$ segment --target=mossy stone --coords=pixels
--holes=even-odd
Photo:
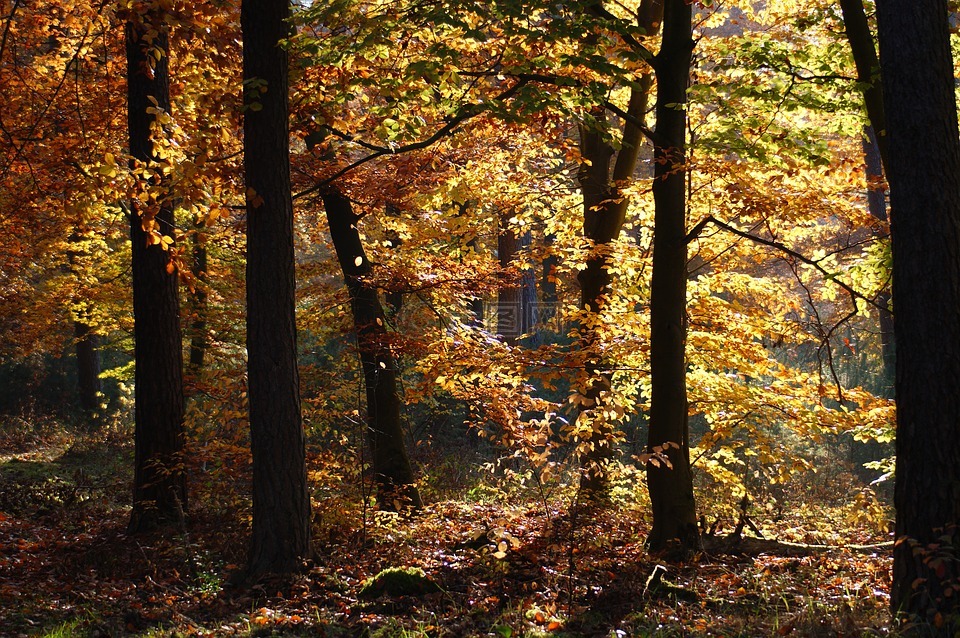
[[[442,591],[441,587],[427,575],[422,569],[414,567],[392,567],[382,571],[375,576],[364,581],[359,591],[359,598],[372,599],[381,595],[398,596],[417,596]]]

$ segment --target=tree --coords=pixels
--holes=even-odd
[[[504,274],[505,279],[498,288],[497,311],[497,332],[509,345],[517,345],[523,335],[531,331],[531,319],[534,308],[535,298],[534,282],[530,270],[525,270],[518,275],[510,270],[520,251],[531,244],[531,233],[527,231],[522,233],[511,220],[509,213],[502,213],[497,217],[498,225],[498,238],[497,247],[499,264]]]
[[[377,485],[377,498],[382,508],[390,510],[412,508],[419,509],[422,505],[415,478],[405,447],[401,419],[401,397],[399,392],[397,359],[388,342],[384,312],[376,289],[367,279],[372,271],[372,266],[364,251],[357,225],[360,219],[354,212],[350,200],[332,186],[321,193],[332,238],[343,275],[349,292],[366,393],[367,406],[366,437],[371,451],[373,471]]]
[[[946,0],[877,0],[880,60],[889,143],[894,303],[896,350],[897,453],[895,494],[897,543],[895,547],[891,604],[894,612],[933,625],[935,635],[952,636],[960,624],[960,601],[953,590],[960,578],[960,487],[960,345],[960,178],[960,143]]]
[[[251,445],[253,456],[253,526],[248,568],[250,574],[296,572],[310,553],[310,501],[306,483],[305,440],[301,420],[295,320],[295,271],[293,229],[293,210],[290,186],[288,102],[288,56],[280,42],[289,35],[290,6],[287,0],[243,0],[241,7],[241,26],[243,35],[244,159],[247,200],[247,342]]]
[[[169,181],[162,170],[153,171],[150,165],[159,159],[154,149],[154,137],[161,120],[170,109],[168,38],[164,12],[150,3],[138,3],[126,25],[126,45],[128,92],[128,121],[130,154],[144,178],[144,195],[129,202],[128,213],[131,231],[135,354],[135,469],[133,507],[129,528],[131,532],[148,530],[161,523],[182,522],[187,503],[186,482],[179,457],[184,445],[182,359],[177,270],[168,248],[174,245],[174,206],[169,189]]]
[[[688,408],[686,390],[686,290],[687,268],[686,205],[686,97],[693,47],[691,6],[683,0],[667,0],[664,11],[663,42],[653,64],[657,77],[654,196],[655,212],[650,311],[651,408],[647,452],[653,455],[647,463],[647,477],[653,512],[653,527],[647,544],[653,549],[664,549],[676,542],[684,549],[697,549],[699,540],[689,456]]]
[[[889,139],[886,132],[886,117],[884,111],[880,69],[873,37],[862,0],[841,0],[840,4],[846,33],[857,71],[857,79],[862,89],[864,106],[869,122],[864,126],[863,145],[868,184],[868,208],[874,218],[882,222],[887,222],[886,196],[879,186],[889,169]],[[892,313],[886,307],[889,303],[889,291],[885,291],[878,299],[878,308],[883,357],[883,376],[885,384],[891,385],[894,379],[895,353],[893,337],[894,325]]]
[[[612,243],[618,238],[624,225],[630,199],[623,191],[633,178],[643,138],[644,122],[653,78],[649,72],[642,75],[631,91],[619,151],[612,144],[604,104],[592,108],[587,122],[580,124],[580,150],[583,160],[577,178],[581,188],[583,211],[583,236],[593,248],[577,278],[581,289],[580,309],[590,317],[600,316],[611,292],[612,279],[610,273]],[[602,404],[611,389],[612,375],[599,353],[601,346],[599,336],[593,326],[594,318],[582,323],[580,331],[581,348],[584,354],[586,379],[583,390],[585,410],[580,414],[589,424],[582,461],[581,488],[589,495],[602,496],[607,488],[608,478],[606,468],[613,454],[614,424],[607,422]],[[664,0],[643,0],[637,14],[640,28],[645,35],[654,35],[659,31],[664,9]],[[598,3],[590,5],[589,11],[606,20],[617,20]]]

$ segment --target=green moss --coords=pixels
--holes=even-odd
[[[442,591],[442,588],[419,568],[413,567],[394,567],[385,569],[375,576],[364,581],[359,592],[360,598],[372,599],[381,595],[398,596],[417,596]]]

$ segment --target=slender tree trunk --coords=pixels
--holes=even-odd
[[[247,342],[250,424],[253,461],[253,526],[248,568],[250,574],[299,572],[310,553],[310,506],[305,467],[305,439],[301,421],[295,314],[295,262],[289,156],[288,103],[288,59],[280,41],[289,35],[290,4],[285,0],[243,0],[240,8],[243,39],[244,113],[244,162],[247,193]]]
[[[81,321],[74,321],[75,350],[77,359],[79,395],[81,408],[88,418],[92,417],[98,412],[102,387],[100,379],[101,364],[98,335],[89,325]]]
[[[101,368],[101,361],[99,349],[99,337],[93,327],[89,324],[90,312],[89,307],[84,307],[82,299],[75,299],[73,327],[75,350],[77,361],[78,385],[80,408],[91,425],[95,425],[101,397],[102,386],[100,378]],[[77,269],[76,261],[79,253],[71,247],[68,251],[68,262],[73,270]],[[80,232],[74,232],[70,238],[70,244],[77,244],[80,240]]]
[[[693,46],[691,5],[683,0],[667,0],[664,17],[662,46],[654,62],[657,78],[655,174],[653,185],[655,216],[651,294],[651,401],[648,452],[669,459],[669,467],[661,461],[647,462],[647,477],[653,512],[653,526],[648,542],[652,550],[663,550],[675,545],[682,550],[694,550],[700,545],[689,456],[685,350],[686,330],[686,171],[685,167],[686,97]]]
[[[868,186],[868,210],[873,217],[882,222],[887,222],[886,192],[880,187],[884,179],[884,173],[880,150],[875,132],[871,126],[865,126],[863,141],[865,164]],[[894,398],[895,360],[894,317],[889,308],[891,297],[888,287],[877,298],[882,355],[883,396]]]
[[[610,260],[611,243],[617,239],[624,225],[629,198],[622,193],[622,187],[632,180],[642,142],[642,129],[635,123],[644,121],[652,79],[647,73],[632,90],[627,110],[633,120],[624,124],[621,148],[617,152],[608,141],[609,132],[603,107],[597,107],[591,115],[595,126],[580,126],[580,149],[583,160],[578,175],[583,201],[583,236],[593,249],[578,277],[581,290],[581,309],[587,313],[600,314],[609,294],[612,281],[607,266]],[[589,320],[580,326],[580,346],[584,354],[585,379],[581,392],[587,401],[577,420],[589,425],[589,434],[585,434],[582,445],[586,452],[581,455],[581,489],[588,499],[604,498],[609,488],[607,466],[611,462],[613,454],[614,424],[607,420],[602,404],[604,395],[611,390],[612,374],[600,354],[600,339]],[[664,0],[643,0],[638,11],[642,27],[650,36],[659,32]]]
[[[523,318],[522,288],[520,282],[505,276],[498,289],[497,314],[497,332],[509,345],[517,345],[525,329]],[[509,213],[504,213],[499,217],[498,242],[498,260],[502,272],[510,268],[521,246],[521,241],[515,230],[509,226]]]
[[[888,138],[883,95],[883,88],[880,78],[880,66],[873,37],[864,8],[863,0],[839,0],[845,29],[857,71],[858,81],[863,88],[864,106],[871,126],[876,134],[873,139],[877,147],[884,169],[889,166]]]
[[[954,589],[960,577],[960,381],[960,145],[946,0],[877,0],[880,53],[890,155],[888,178],[890,184],[896,350],[897,452],[895,502],[897,516],[891,603],[893,611],[928,624],[929,635],[952,636],[960,627],[960,598]]]
[[[184,446],[182,352],[179,318],[178,274],[172,266],[170,253],[154,242],[148,245],[149,234],[143,228],[154,227],[162,235],[174,238],[174,213],[166,177],[158,177],[160,196],[155,209],[131,200],[129,214],[131,229],[135,356],[135,470],[132,512],[128,530],[132,533],[149,530],[162,523],[182,523],[187,503],[186,482],[179,457]],[[126,24],[129,147],[132,158],[143,163],[154,161],[151,126],[156,116],[152,109],[170,110],[167,37],[162,11],[152,8]]]
[[[535,323],[538,329],[555,323],[558,311],[559,299],[557,275],[560,264],[559,257],[555,254],[549,254],[543,261],[541,265],[542,269],[539,281],[539,303],[535,319]],[[546,246],[552,246],[555,241],[555,236],[548,234],[543,238]]]
[[[373,268],[365,253],[357,227],[358,217],[354,214],[351,203],[341,192],[329,188],[322,195],[332,238],[350,297],[365,385],[367,405],[367,438],[371,452],[373,469],[376,479],[379,505],[385,509],[419,509],[422,505],[413,470],[406,452],[401,421],[402,405],[399,390],[397,361],[389,346],[384,314],[376,289],[366,281]]]
[[[846,32],[857,71],[858,80],[862,88],[865,108],[870,124],[865,127],[864,146],[865,162],[869,186],[868,197],[869,212],[876,218],[883,221],[887,219],[885,193],[876,186],[880,184],[889,169],[889,142],[883,100],[883,93],[879,62],[874,41],[862,0],[839,0]],[[883,359],[883,374],[885,386],[889,387],[888,395],[892,394],[895,363],[893,329],[893,315],[887,310],[881,310],[879,319]],[[890,298],[889,292],[885,292],[876,300],[885,307]]]

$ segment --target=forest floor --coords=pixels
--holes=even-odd
[[[323,479],[332,471],[316,451],[311,473],[314,504],[314,557],[303,575],[244,584],[237,578],[245,556],[249,512],[244,502],[244,463],[212,463],[230,450],[196,452],[191,469],[196,474],[187,528],[133,537],[126,535],[132,452],[129,433],[112,431],[83,436],[53,425],[20,422],[0,426],[0,636],[330,636],[384,638],[488,636],[495,638],[601,636],[885,636],[893,634],[888,617],[890,550],[729,547],[675,562],[651,557],[642,546],[649,529],[647,508],[623,498],[607,509],[587,511],[563,506],[561,498],[546,499],[479,484],[433,502],[415,518],[376,512]],[[797,504],[774,523],[753,517],[764,536],[827,545],[861,544],[889,540],[883,533],[833,520],[829,510]],[[412,576],[403,583],[364,590],[364,583],[389,567],[421,568],[424,578]],[[658,564],[666,568],[660,586],[647,585]]]

